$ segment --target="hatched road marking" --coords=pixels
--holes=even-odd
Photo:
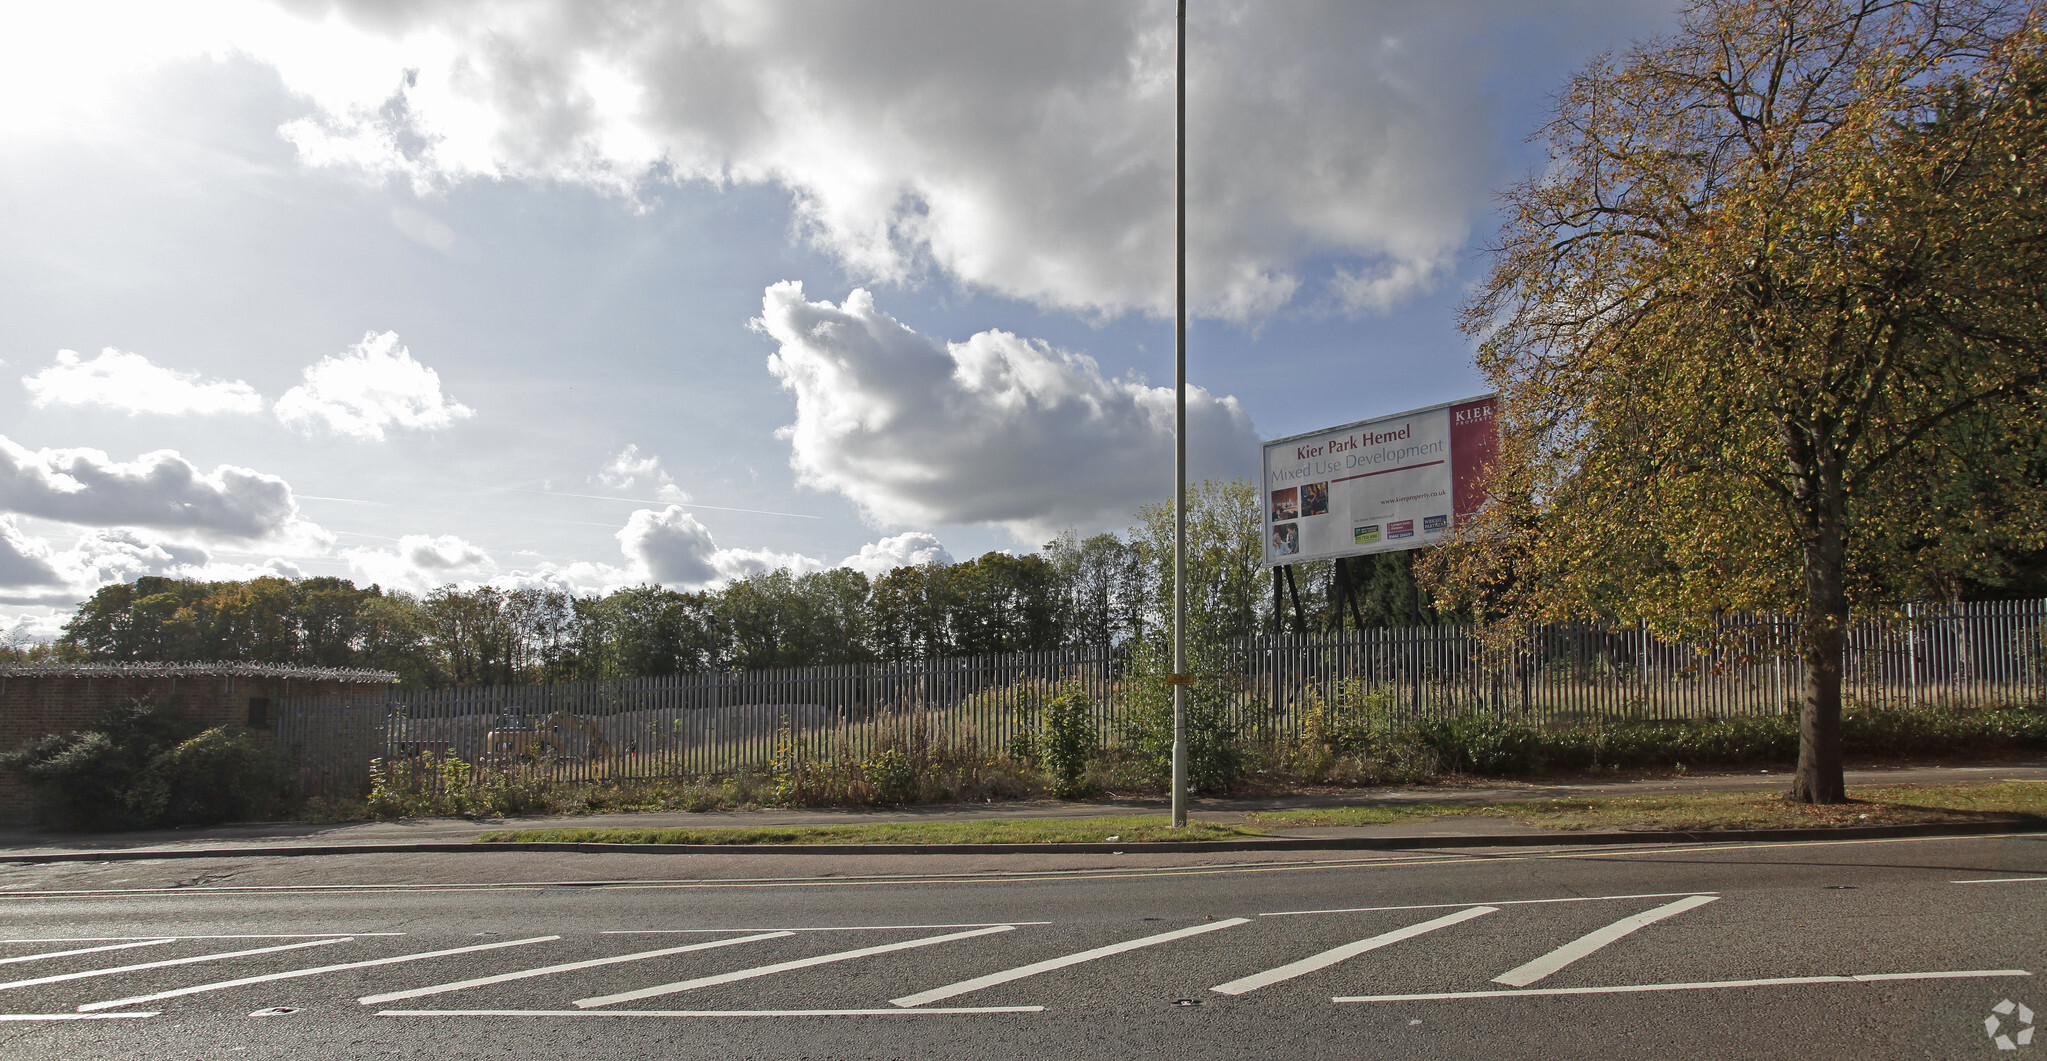
[[[1496,907],[1478,906],[1327,950],[1298,961],[1212,987],[1211,991],[1228,995],[1240,995],[1326,968],[1363,953],[1498,911]]]
[[[73,980],[242,957],[349,942],[353,937],[341,937],[314,940],[284,945],[230,952],[226,952],[124,966],[89,970],[15,981],[0,984],[0,990],[4,990]]]
[[[1014,931],[1013,925],[998,926],[836,952],[625,992],[575,1000],[573,1004],[579,1008],[592,1008],[750,979],[786,971],[993,934]]]
[[[22,963],[46,959],[74,956],[84,954],[168,944],[176,941],[172,938],[157,938],[131,942],[127,942],[101,946],[42,953],[0,959],[0,965]]]
[[[609,965],[791,936],[791,931],[769,931],[758,934],[542,967],[407,990],[365,996],[356,1000],[361,1004],[368,1005],[426,996],[486,985]]]
[[[495,942],[436,951],[410,954],[267,974],[174,989],[126,998],[88,1003],[76,1007],[81,1013],[254,984],[316,975],[331,972],[388,965],[418,960],[541,943],[561,939],[557,934],[525,939]]]
[[[1573,940],[1536,959],[1494,978],[1493,982],[1522,988],[1536,982],[1636,931],[1656,922],[1716,901],[1719,896],[1695,895],[1625,918]]]
[[[1238,917],[1190,927],[1088,950],[966,980],[891,1000],[892,1005],[909,1008],[1088,961],[1247,923],[1251,919]]]

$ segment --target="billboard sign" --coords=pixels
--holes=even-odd
[[[1489,395],[1266,442],[1262,447],[1262,492],[1265,567],[1303,561],[1428,547],[1475,514],[1484,497],[1484,473],[1493,456],[1496,436],[1496,397]]]

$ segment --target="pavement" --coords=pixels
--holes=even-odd
[[[1087,802],[1025,801],[998,804],[816,809],[767,808],[700,812],[666,811],[480,819],[440,818],[334,824],[258,823],[207,828],[107,834],[52,834],[18,830],[0,831],[0,860],[95,853],[243,851],[468,843],[483,831],[506,829],[635,827],[640,828],[833,824],[1159,814],[1167,809],[1162,798]],[[1783,790],[1790,780],[1783,771],[1760,770],[1622,779],[1519,782],[1459,781],[1411,787],[1335,790],[1295,795],[1192,799],[1191,818],[1233,825],[1252,812],[1288,809],[1697,793]],[[1848,770],[1848,786],[1965,784],[2010,780],[2047,780],[2047,759],[2023,759],[1985,764],[1908,764]],[[1555,832],[1499,820],[1453,818],[1358,827],[1269,830],[1277,836],[1334,840],[1433,838],[1460,838],[1469,843],[1489,837],[1534,837]]]

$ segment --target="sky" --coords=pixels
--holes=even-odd
[[[141,3],[0,4],[0,638],[45,639],[97,588],[151,574],[210,579],[329,575],[419,593],[444,585],[547,586],[588,593],[653,581],[691,591],[774,568],[864,570],[1038,548],[1057,533],[1120,530],[1173,491],[1173,5],[1152,0],[599,2],[155,0]],[[1194,479],[1255,475],[1257,442],[1469,396],[1485,390],[1456,311],[1485,273],[1498,189],[1544,168],[1541,121],[1564,78],[1596,56],[1675,28],[1668,0],[1192,1],[1188,25],[1189,454]]]

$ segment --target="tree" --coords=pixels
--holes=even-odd
[[[1463,311],[1466,330],[1482,337],[1479,364],[1505,396],[1506,414],[1490,506],[1433,565],[1451,595],[1513,621],[1582,618],[1645,623],[1662,634],[1696,634],[1726,614],[1790,612],[1805,670],[1796,800],[1844,801],[1840,740],[1843,651],[1851,607],[1870,613],[1924,592],[1953,550],[1905,547],[1914,536],[1939,543],[1967,522],[1976,536],[2037,536],[2038,503],[2010,504],[2037,447],[2008,444],[2037,419],[2047,346],[2042,314],[2044,142],[2038,12],[1990,0],[1704,0],[1690,7],[1674,37],[1593,62],[1570,80],[1543,132],[1552,164],[1505,194],[1507,218],[1489,280]],[[1999,506],[1971,506],[1951,489],[1960,479],[1998,483]]]
[[[1016,556],[991,551],[974,560],[955,565],[947,571],[952,590],[950,623],[956,651],[962,654],[1000,653],[1056,649],[1063,639],[1061,621],[1062,590],[1056,566],[1038,555]]]
[[[1121,641],[1134,631],[1144,596],[1138,551],[1113,533],[1100,533],[1081,540],[1070,530],[1046,545],[1045,553],[1057,571],[1065,595],[1063,624],[1068,640],[1077,645],[1105,648]]]

